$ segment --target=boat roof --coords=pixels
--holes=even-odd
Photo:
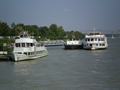
[[[106,35],[100,32],[89,32],[91,33],[87,33],[85,36],[85,38],[104,38],[105,36]]]
[[[87,33],[87,35],[105,35],[103,33],[99,32],[89,32],[91,33]]]
[[[16,39],[15,42],[16,43],[33,43],[38,42],[34,39],[28,38],[18,38],[20,39]]]

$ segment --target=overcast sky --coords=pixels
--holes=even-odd
[[[63,26],[66,31],[69,30],[78,30],[84,32],[92,30],[94,26],[95,27],[97,31],[98,30],[107,32],[120,29],[120,0],[0,0],[0,20],[7,22],[10,24],[13,22],[17,23],[32,24],[40,26],[48,26],[51,24],[56,24],[60,26]]]

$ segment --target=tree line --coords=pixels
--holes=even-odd
[[[1,22],[0,20],[0,36],[4,37],[11,36],[9,37],[18,36],[21,32],[26,31],[30,34],[28,35],[34,36],[36,39],[41,40],[49,40],[47,39],[52,40],[62,40],[71,39],[69,40],[73,39],[77,39],[78,40],[84,38],[84,34],[78,31],[65,31],[63,27],[61,26],[55,25],[57,24],[52,24],[49,26],[40,26],[40,27],[36,25],[25,25],[21,23],[22,24],[17,24],[13,23],[10,25],[9,25],[5,22]]]

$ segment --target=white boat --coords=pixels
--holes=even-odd
[[[71,39],[73,40],[67,40],[64,45],[64,48],[67,49],[81,49],[82,48],[82,44],[80,40],[75,40]]]
[[[106,49],[108,47],[107,38],[105,35],[99,32],[91,32],[93,33],[86,34],[85,37],[83,44],[83,48],[86,49],[94,50],[97,49]]]
[[[29,37],[28,35],[25,31],[19,38],[15,39],[15,42],[13,50],[13,57],[14,61],[28,60],[33,59],[34,59],[48,55],[48,53],[46,47],[39,43],[34,39]]]

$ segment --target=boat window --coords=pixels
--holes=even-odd
[[[97,38],[95,38],[95,41],[97,41]]]
[[[31,48],[33,46],[35,45],[32,43],[30,43]]]
[[[18,52],[18,54],[22,54],[22,52]]]
[[[95,45],[98,46],[98,44]]]
[[[31,45],[31,43],[27,43],[27,47],[30,47]]]
[[[29,47],[29,43],[26,43],[27,47]]]
[[[27,55],[27,52],[24,52],[25,55]]]
[[[98,40],[99,41],[101,41],[100,37]]]
[[[28,52],[28,56],[29,55],[32,53]]]
[[[101,38],[101,41],[104,41],[104,38]]]
[[[92,44],[89,45],[92,46]]]
[[[34,45],[34,43],[26,43],[26,46],[29,47],[35,46]]]
[[[19,44],[15,43],[15,46],[18,47],[18,45]]]
[[[20,47],[20,43],[16,43],[15,45],[16,47]]]
[[[99,45],[102,46],[101,42]]]
[[[34,55],[34,52],[31,53]]]
[[[32,43],[30,43],[31,48],[32,47]]]
[[[22,43],[22,47],[25,47],[25,43]]]
[[[89,37],[88,40],[89,41],[90,41]]]
[[[91,42],[92,41],[95,39],[91,38]]]
[[[105,46],[104,42],[102,45],[103,46]]]

